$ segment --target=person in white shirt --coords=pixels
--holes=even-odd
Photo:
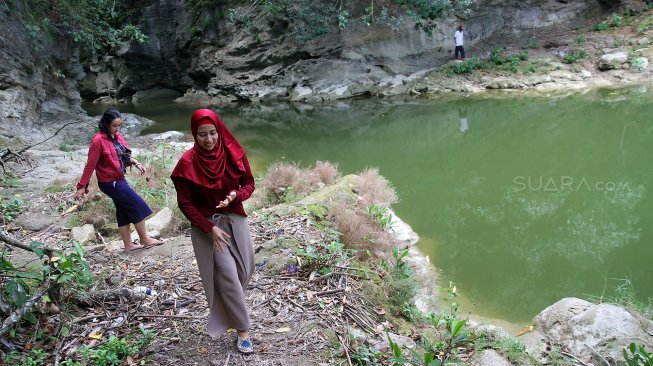
[[[463,27],[461,24],[456,31],[454,35],[455,47],[455,59],[458,59],[459,52],[460,54],[460,59],[465,59],[465,53],[463,45]]]

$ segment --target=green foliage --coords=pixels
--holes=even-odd
[[[337,241],[333,241],[329,244],[321,243],[317,246],[308,245],[304,248],[299,248],[296,253],[299,258],[303,258],[307,260],[305,264],[300,263],[300,266],[311,269],[317,269],[321,275],[332,271],[331,267],[335,266],[348,260],[355,252],[352,250],[345,249],[345,245],[342,243]]]
[[[45,360],[48,358],[49,354],[41,349],[32,349],[24,356],[17,352],[12,352],[4,356],[2,362],[8,365],[25,366],[40,366],[45,364]]]
[[[653,28],[653,15],[650,15],[641,20],[637,26],[636,31],[639,34],[646,32],[652,28]]]
[[[617,14],[617,13],[613,13],[610,15],[609,22],[610,27],[617,28],[621,26],[623,22],[623,17]]]
[[[603,21],[595,25],[594,30],[599,32],[607,30],[610,27],[608,23],[609,22]]]
[[[644,345],[636,346],[635,343],[631,343],[627,349],[623,349],[623,355],[626,362],[628,366],[653,366],[653,355],[646,351]]]
[[[530,38],[529,41],[528,48],[532,49],[536,49],[540,48],[540,46],[539,42],[536,38],[532,37],[534,38]]]
[[[376,204],[373,204],[368,207],[368,214],[372,219],[374,221],[379,224],[380,228],[385,230],[385,229],[389,228],[392,224],[391,216],[387,207]]]
[[[437,25],[436,21],[453,13],[459,13],[466,14],[471,6],[476,3],[476,0],[460,0],[456,1],[446,0],[396,0],[397,4],[404,7],[407,15],[413,19],[416,28],[425,32],[430,36]]]
[[[96,348],[92,348],[88,346],[83,347],[80,352],[83,360],[90,364],[100,366],[114,366],[123,365],[128,357],[137,353],[142,349],[149,345],[156,335],[151,331],[140,328],[141,334],[136,340],[133,336],[122,338],[111,335],[107,342]]]
[[[0,181],[0,186],[3,187],[8,188],[12,188],[20,186],[21,182],[21,180],[17,177],[11,174],[5,174]]]
[[[489,334],[484,332],[476,334],[476,338],[474,341],[474,346],[475,350],[479,351],[490,348],[500,350],[508,359],[513,364],[524,365],[533,364],[537,364],[537,362],[532,362],[532,356],[528,354],[526,347],[523,343],[511,337],[503,337],[496,339]]]
[[[137,11],[130,1],[124,0],[33,0],[25,2],[27,8],[23,15],[22,21],[29,35],[35,42],[55,34],[62,34],[68,36],[80,44],[80,48],[87,52],[94,53],[109,49],[122,42],[132,40],[142,43],[147,42],[147,37],[135,26],[128,23],[127,19]],[[63,75],[60,71],[57,75]]]
[[[282,0],[264,0],[253,2],[247,7],[227,9],[227,18],[229,23],[246,31],[258,38],[269,24],[282,24],[288,27],[283,31],[293,35],[298,42],[305,42],[320,37],[338,29],[344,30],[354,18],[368,25],[379,24],[396,29],[405,23],[401,11],[414,20],[416,28],[431,35],[437,20],[454,13],[465,14],[477,0],[398,0],[388,1],[381,5],[376,0],[368,0],[362,13],[353,14],[359,6],[344,4],[340,1]],[[227,6],[227,2],[218,0],[185,0],[186,5],[190,11],[194,20],[197,34],[201,34],[201,29],[208,26],[201,20],[221,16],[221,8]],[[264,18],[266,22],[259,21]]]
[[[411,304],[416,292],[416,286],[412,277],[412,271],[410,265],[406,260],[409,253],[408,249],[399,250],[397,247],[393,247],[392,253],[393,255],[393,260],[381,260],[379,264],[382,269],[387,272],[387,277],[385,280],[385,285],[390,303],[408,318],[413,315],[409,310],[406,314],[404,310],[408,310],[404,304]]]
[[[563,58],[563,62],[570,64],[572,64],[582,59],[585,59],[589,57],[588,53],[584,50],[577,50],[566,54]]]
[[[3,252],[0,258],[0,277],[7,280],[0,283],[0,313],[7,315],[25,304],[34,290],[44,281],[48,279],[55,284],[54,288],[61,287],[68,291],[82,291],[86,289],[92,284],[93,278],[88,265],[83,256],[83,248],[74,242],[72,252],[67,255],[63,253],[55,253],[47,258],[42,248],[43,242],[32,242],[30,246],[33,252],[44,261],[40,271],[24,271],[20,268],[16,268],[8,259],[8,252]],[[28,321],[35,322],[34,313],[28,313],[23,318]],[[50,291],[52,295],[58,291]],[[48,297],[45,301],[53,301]]]
[[[469,60],[456,63],[450,66],[450,71],[454,74],[458,74],[456,75],[462,74],[471,73],[475,70],[480,69],[486,69],[489,65],[483,60],[479,56],[474,56]]]
[[[17,197],[12,199],[0,196],[0,219],[3,226],[9,223],[14,221],[20,213],[24,212],[27,208],[25,201]]]
[[[586,37],[583,33],[576,38],[575,43],[578,45],[580,45],[586,41]]]

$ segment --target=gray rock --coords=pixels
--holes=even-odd
[[[624,52],[617,52],[615,53],[605,54],[601,56],[598,66],[598,69],[602,71],[613,69],[617,69],[621,68],[623,63],[627,62],[629,56]]]
[[[478,354],[473,357],[470,361],[472,365],[483,366],[511,366],[512,364],[505,358],[496,351],[492,349],[487,349],[482,351]]]
[[[415,245],[419,241],[419,237],[417,233],[406,223],[397,216],[392,209],[388,208],[388,212],[390,219],[391,224],[389,226],[388,230],[395,240],[405,245],[405,247],[409,247]]]
[[[150,89],[137,91],[132,97],[132,103],[139,103],[160,100],[174,100],[179,97],[180,97],[184,94],[178,90],[162,87],[155,87]]]
[[[414,349],[416,345],[412,338],[397,334],[392,333],[388,333],[388,335],[400,348],[405,349]],[[389,348],[389,342],[385,336],[382,340],[372,345],[372,348],[377,351],[387,351]]]
[[[551,342],[569,350],[569,352],[581,358],[590,359],[596,365],[604,363],[602,357],[612,364],[623,359],[622,351],[635,339],[639,339],[646,343],[653,343],[653,337],[645,331],[653,324],[650,320],[639,319],[623,308],[610,304],[593,304],[577,298],[565,298],[550,306],[536,316],[535,321],[539,328]]]
[[[169,132],[159,133],[161,134],[148,135],[148,137],[150,137],[150,135],[153,140],[178,140],[184,137],[185,136],[183,132],[177,131],[167,131]]]
[[[507,77],[497,77],[490,79],[484,83],[485,88],[490,89],[520,89],[525,86],[519,81],[513,78]]]
[[[78,242],[81,246],[89,242],[95,242],[95,230],[92,224],[86,224],[81,227],[74,227],[71,232],[71,240]]]
[[[27,230],[34,231],[39,231],[49,226],[58,222],[59,218],[56,216],[51,216],[46,214],[31,212],[27,212],[18,217],[15,222],[19,226]]]
[[[141,116],[129,113],[122,113],[122,119],[123,123],[121,128],[121,132],[125,135],[130,135],[132,136],[137,135],[143,129],[156,123],[151,120]]]
[[[173,216],[172,211],[169,207],[165,207],[154,216],[146,221],[145,223],[147,234],[148,236],[156,238],[161,237],[162,233],[166,232],[171,224]],[[132,240],[138,239],[138,235],[136,231],[133,231],[131,235]]]

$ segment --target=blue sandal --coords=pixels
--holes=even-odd
[[[244,354],[250,354],[254,352],[253,345],[250,339],[251,338],[242,339],[239,337],[237,337],[237,344],[236,344],[238,351]]]

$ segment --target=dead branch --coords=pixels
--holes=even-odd
[[[19,155],[31,148],[32,148],[48,141],[53,138],[64,128],[72,124],[76,124],[81,122],[77,121],[74,121],[65,124],[62,126],[51,136],[42,141],[35,144],[29,145],[26,147],[20,150],[17,154]]]
[[[49,289],[50,285],[50,281],[46,280],[34,293],[32,297],[21,307],[17,309],[12,313],[4,320],[0,329],[0,337],[6,333],[16,324],[20,321],[24,315],[28,313],[37,302]]]
[[[19,248],[25,250],[33,252],[35,251],[31,247],[27,245],[22,243],[12,236],[5,231],[0,229],[0,240],[11,246]],[[49,257],[51,257],[53,253],[53,249],[41,247],[39,248]]]
[[[125,300],[128,302],[132,302],[141,301],[145,299],[147,295],[145,293],[137,292],[127,288],[121,288],[117,289],[113,289],[80,293],[73,297],[77,303],[84,305],[89,306],[99,303],[103,303],[109,301],[114,301]]]

